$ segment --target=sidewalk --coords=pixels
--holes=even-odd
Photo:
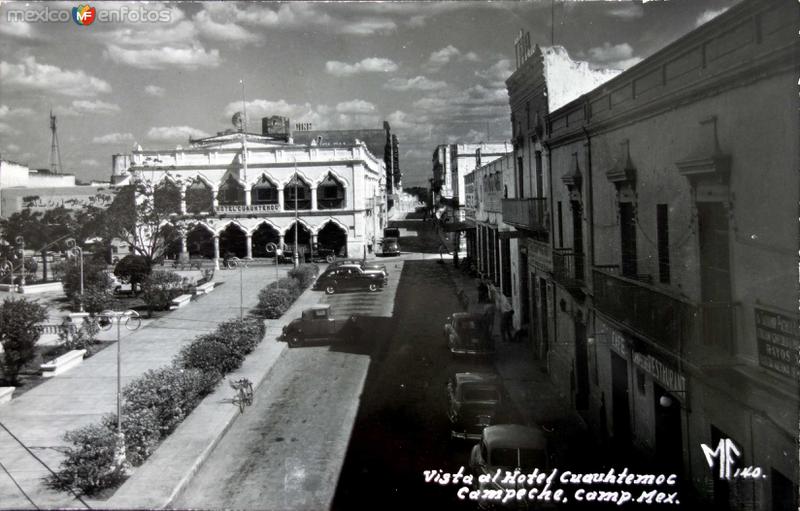
[[[559,394],[549,379],[543,361],[535,359],[531,345],[527,342],[503,342],[500,330],[500,315],[498,311],[494,324],[493,335],[497,352],[495,359],[495,367],[520,414],[523,423],[541,425],[548,433],[550,444],[556,446],[556,451],[575,451],[574,438],[585,438],[586,426],[578,413],[570,407],[570,397]],[[478,301],[477,279],[465,275],[460,268],[455,268],[450,260],[442,266],[452,278],[457,292],[463,292],[470,308],[474,308]],[[571,452],[555,452],[556,459],[569,458]]]
[[[26,495],[40,508],[67,507],[84,508],[83,504],[71,495],[48,490],[42,480],[50,473],[42,463],[53,470],[57,470],[63,457],[62,451],[65,446],[63,435],[67,431],[98,422],[104,414],[116,412],[117,347],[110,346],[69,371],[43,383],[0,408],[0,462],[5,470],[0,473],[0,508],[33,508]],[[214,280],[219,283],[214,291],[183,308],[166,314],[124,337],[121,346],[122,372],[122,387],[147,370],[168,365],[181,348],[199,334],[214,330],[219,322],[239,316],[241,298],[245,312],[256,304],[258,292],[276,276],[273,268],[247,268],[241,295],[239,271],[218,271]],[[104,502],[90,502],[91,507],[108,507]],[[128,502],[125,507],[139,507],[135,502]],[[287,268],[281,268],[280,277],[285,274]],[[273,328],[268,331],[267,337],[275,333]],[[249,359],[242,370],[252,365]],[[139,496],[154,493],[149,489]]]

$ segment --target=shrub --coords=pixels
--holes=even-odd
[[[280,279],[269,284],[267,288],[279,289],[283,289],[289,292],[292,297],[292,300],[296,299],[302,292],[302,289],[299,283],[296,279],[289,277],[285,277]]]
[[[37,325],[47,318],[47,309],[38,303],[23,299],[16,300],[10,299],[5,299],[0,307],[0,340],[3,350],[2,366],[5,380],[12,384],[16,384],[19,371],[36,356],[36,344],[41,334]]]
[[[94,424],[70,431],[64,435],[64,439],[73,446],[66,449],[66,458],[62,461],[59,471],[48,477],[46,481],[51,488],[63,491],[76,491],[90,496],[103,489],[118,485],[124,480],[124,476],[119,470],[112,470],[116,443],[115,431],[104,424]]]
[[[288,272],[288,276],[296,280],[299,284],[301,289],[305,289],[312,283],[319,272],[319,267],[314,264],[304,264],[292,269]]]
[[[88,347],[96,342],[96,337],[99,332],[100,328],[96,319],[91,317],[84,320],[78,325],[74,325],[71,321],[67,320],[61,325],[65,328],[60,329],[58,335],[63,347],[68,351],[71,350],[88,349]]]
[[[163,310],[168,308],[172,300],[183,293],[182,285],[183,281],[182,277],[178,274],[174,272],[166,270],[154,270],[143,280],[141,291],[141,297],[145,302],[150,310]]]
[[[239,367],[245,356],[219,340],[215,334],[207,334],[197,338],[188,345],[183,347],[178,357],[178,364],[185,369],[194,369],[213,374],[218,378]]]
[[[157,421],[159,433],[162,437],[170,433],[211,389],[217,383],[217,379],[212,375],[207,375],[196,369],[183,369],[176,367],[165,367],[155,370],[150,370],[124,388],[123,393],[125,400],[125,414],[132,413],[145,409],[150,409],[154,414]]]
[[[84,310],[94,313],[113,308],[116,302],[111,287],[111,278],[106,271],[106,265],[102,262],[92,258],[84,258],[83,278],[84,290],[83,300]],[[65,293],[70,302],[73,309],[78,311],[81,301],[80,291],[81,285],[80,260],[72,258],[62,262],[63,273],[61,278]]]
[[[136,255],[127,255],[120,260],[116,265],[114,271],[114,275],[123,280],[130,283],[135,290],[137,285],[141,284],[150,273],[152,269],[147,260],[144,256]]]
[[[259,343],[265,334],[265,326],[263,321],[255,319],[244,320],[244,321],[236,319],[221,323],[216,330],[215,335],[218,340],[223,343],[236,352],[244,356],[251,352]]]
[[[256,314],[267,319],[276,319],[289,309],[294,299],[293,295],[288,290],[274,287],[267,287],[259,292]]]
[[[149,457],[158,445],[161,439],[157,417],[152,409],[127,409],[123,409],[122,428],[124,435],[127,461],[134,466],[139,466]],[[116,431],[117,425],[117,414],[106,415],[102,420],[102,425],[111,431]]]

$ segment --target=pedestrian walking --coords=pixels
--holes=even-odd
[[[502,316],[501,329],[502,337],[504,341],[511,342],[514,340],[513,329],[513,313],[514,313],[513,309],[509,309],[504,311]]]

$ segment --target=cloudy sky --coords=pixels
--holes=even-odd
[[[378,128],[387,119],[399,137],[401,166],[406,186],[426,182],[431,172],[431,154],[436,144],[504,140],[510,136],[508,99],[504,81],[514,69],[514,39],[520,29],[530,31],[532,43],[550,45],[550,15],[555,19],[555,43],[565,46],[571,56],[601,66],[625,69],[730,7],[734,0],[695,0],[637,3],[625,1],[544,2],[496,2],[218,3],[91,3],[97,10],[96,22],[84,27],[70,20],[43,22],[44,15],[58,19],[58,10],[70,10],[79,2],[5,3],[0,6],[0,148],[1,157],[39,167],[50,167],[49,108],[58,115],[58,131],[64,170],[84,179],[109,177],[111,154],[129,151],[137,142],[145,148],[172,148],[196,137],[231,128],[230,117],[241,105],[243,78],[251,131],[258,131],[260,115],[288,115],[292,122],[311,122],[315,128]],[[13,11],[40,11],[27,22],[8,20]],[[113,13],[127,18],[121,22],[105,18]],[[136,22],[136,16],[158,18],[152,22]]]

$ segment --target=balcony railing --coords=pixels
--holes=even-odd
[[[525,199],[502,199],[502,207],[503,221],[518,228],[536,232],[549,232],[549,207],[547,198],[527,198]]]
[[[336,198],[334,199],[318,199],[318,209],[340,209],[344,208],[345,203],[344,198]]]
[[[691,302],[674,297],[642,281],[613,274],[609,268],[600,269],[595,267],[593,274],[594,303],[597,310],[641,335],[650,339],[662,347],[675,353],[679,353],[696,330],[697,306]]]
[[[275,204],[237,205],[219,205],[216,211],[219,213],[271,213],[280,211],[279,204]]]
[[[577,253],[571,248],[553,248],[553,272],[555,280],[563,285],[568,289],[579,289],[583,286],[585,281],[584,264],[585,259],[583,253]]]

